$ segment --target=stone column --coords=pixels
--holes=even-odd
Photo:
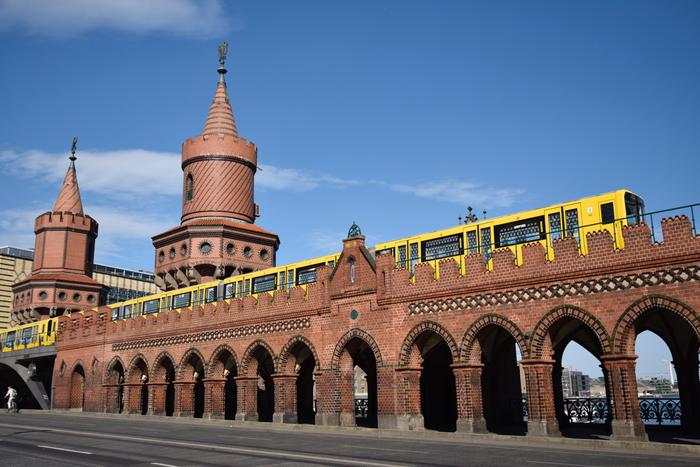
[[[222,378],[211,378],[203,380],[205,391],[204,413],[202,418],[217,419],[223,419],[225,416],[225,387],[226,379]]]
[[[608,396],[612,418],[612,439],[623,440],[648,440],[645,429],[641,419],[636,381],[636,355],[611,354],[602,356],[604,374],[607,381],[606,387],[609,391]]]
[[[340,426],[352,427],[356,426],[355,412],[354,383],[353,367],[351,364],[348,369],[342,368],[339,370],[337,383],[338,385],[340,409],[339,418]]]
[[[314,374],[316,385],[316,417],[315,419],[316,425],[323,425],[338,426],[340,423],[340,409],[339,394],[337,388],[337,384],[338,376],[336,370],[325,370],[316,372]]]
[[[124,383],[124,413],[129,414],[141,414],[141,395],[142,383]]]
[[[276,374],[272,375],[275,391],[275,411],[273,415],[273,423],[297,423],[298,418],[297,413],[297,390],[296,385],[298,374]]]
[[[481,377],[483,369],[483,364],[477,363],[454,363],[452,367],[455,379],[458,418],[456,424],[456,430],[459,432],[474,433],[486,433],[486,423],[483,414],[483,406],[481,382]]]
[[[236,420],[241,421],[258,421],[257,402],[257,386],[258,376],[241,376],[235,378],[237,390],[237,403]]]
[[[168,383],[166,382],[149,382],[148,385],[149,390],[148,411],[148,415],[165,415],[165,402],[166,390]]]
[[[175,397],[175,405],[174,416],[183,417],[192,417],[194,413],[194,391],[195,381],[174,381]]]
[[[528,413],[527,436],[561,436],[556,414],[553,376],[555,361],[551,359],[522,359],[521,363],[526,382]]]
[[[421,410],[421,400],[420,379],[422,368],[418,367],[400,367],[395,370],[397,376],[398,396],[400,403],[399,412],[396,417],[396,428],[400,430],[424,430],[424,419]]]

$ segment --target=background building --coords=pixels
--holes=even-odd
[[[565,368],[562,372],[562,391],[564,397],[590,397],[591,393],[591,380],[589,376],[579,371],[572,368]]]
[[[151,272],[137,271],[115,267],[95,264],[93,268],[92,278],[98,282],[111,288],[107,297],[107,304],[109,304],[158,292]],[[10,312],[13,302],[12,285],[16,282],[26,279],[31,274],[34,254],[32,250],[9,246],[0,247],[0,330],[10,326]]]

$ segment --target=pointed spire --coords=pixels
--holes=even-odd
[[[218,68],[219,78],[214,98],[210,108],[207,120],[205,124],[204,135],[223,134],[238,137],[237,128],[228,96],[226,83],[224,77],[227,71],[224,66],[229,43],[223,42],[219,47],[219,59],[220,67]]]
[[[54,212],[71,212],[77,214],[83,214],[83,210],[77,178],[75,163],[76,158],[75,154],[77,146],[77,137],[74,137],[71,150],[70,163],[64,181],[62,185],[57,199],[53,209]]]

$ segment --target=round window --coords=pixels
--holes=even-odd
[[[91,294],[86,297],[88,303],[93,303],[95,300],[95,296]]]
[[[206,254],[205,255],[210,253],[212,249],[212,247],[211,243],[205,241],[200,244],[200,250],[202,254]]]
[[[48,297],[48,295],[46,291],[43,291],[39,292],[38,296],[40,300],[46,300]]]
[[[59,292],[58,297],[59,300],[64,301],[66,300],[67,296],[65,292]]]
[[[250,258],[252,255],[252,249],[250,246],[246,246],[243,250],[243,253],[245,257]]]
[[[267,261],[268,260],[270,255],[269,254],[268,250],[264,249],[263,248],[260,252],[260,257],[263,261]]]
[[[169,251],[169,257],[170,259],[174,259],[176,255],[175,249],[173,248],[172,247]]]
[[[180,252],[181,256],[185,256],[187,253],[187,245],[185,244],[183,244],[180,249]]]
[[[158,260],[159,262],[163,262],[164,261],[165,255],[163,251],[160,251],[158,255]]]
[[[81,299],[81,297],[79,293],[75,293],[73,296],[73,301],[75,302],[79,302]]]
[[[235,247],[233,243],[228,243],[226,246],[226,251],[228,255],[233,255],[235,252]]]

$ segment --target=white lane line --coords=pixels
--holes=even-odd
[[[556,465],[563,466],[584,467],[600,467],[602,466],[597,466],[586,464],[579,464],[567,463],[557,462],[535,461],[531,461],[529,460],[526,462],[535,464]]]
[[[382,451],[401,452],[412,453],[423,454],[427,454],[427,451],[423,451],[403,449],[381,448],[364,446],[350,445],[341,445],[343,447],[366,450],[375,450]]]
[[[151,465],[155,465],[165,467],[179,467],[171,464],[160,463],[156,462],[152,462]]]
[[[376,467],[407,467],[411,464],[388,463],[371,461],[363,459],[348,457],[337,457],[309,454],[300,454],[289,452],[237,447],[169,440],[154,438],[129,436],[125,435],[90,432],[75,430],[42,427],[41,429],[47,432],[61,433],[96,438],[115,440],[138,441],[145,443],[175,446],[192,447],[200,449],[209,449],[219,451],[283,459],[295,459],[321,463],[329,463],[346,465]],[[38,429],[39,427],[23,425],[12,425],[16,428],[23,428]],[[72,451],[87,454],[93,454],[80,451]],[[60,448],[52,448],[54,449],[65,450]]]
[[[92,455],[92,453],[91,452],[76,450],[58,447],[49,446],[45,445],[38,445],[36,446],[41,448],[48,449],[69,452],[83,454],[88,455]]]
[[[257,440],[267,440],[268,438],[257,437],[243,436],[234,435],[230,434],[225,434],[227,435],[216,435],[216,437],[236,440],[240,439]]]

